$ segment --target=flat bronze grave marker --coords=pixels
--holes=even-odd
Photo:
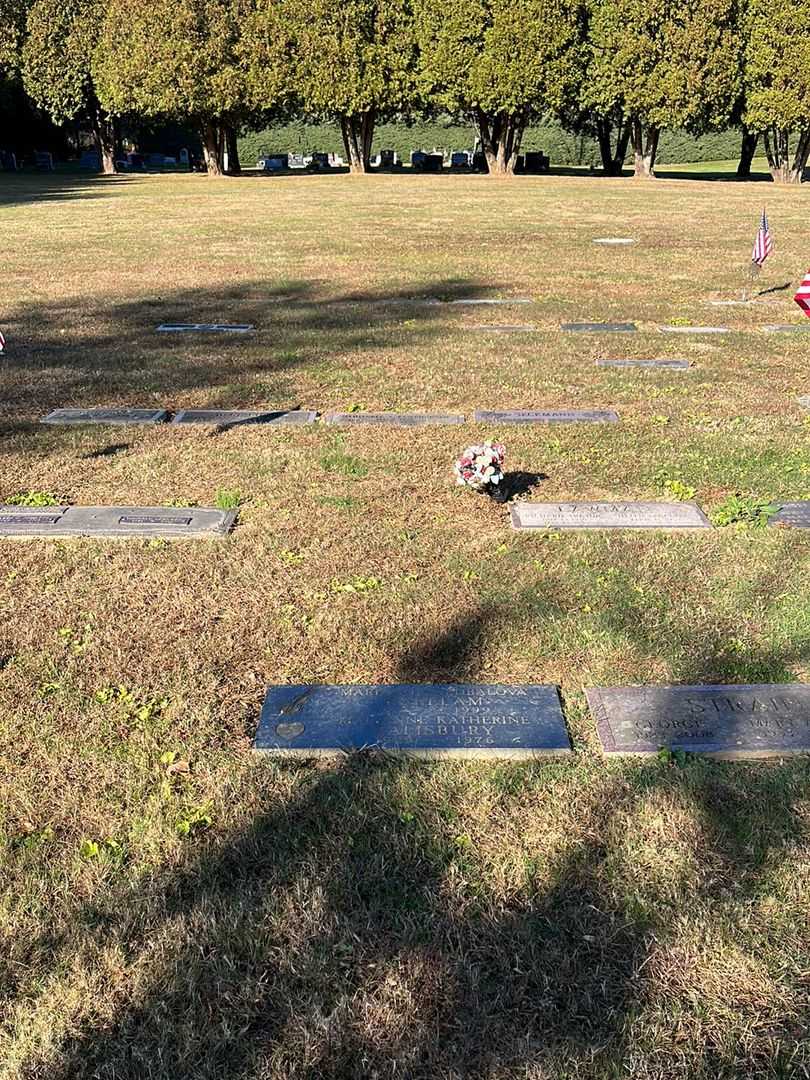
[[[83,506],[28,508],[0,505],[0,537],[50,537],[55,538],[86,537],[196,538],[227,535],[237,518],[237,510],[224,511],[211,508],[120,507],[112,506],[93,507]]]
[[[211,424],[215,425],[230,424],[255,424],[296,425],[313,423],[317,418],[317,412],[309,410],[246,410],[184,409],[177,412],[172,420],[172,424]]]
[[[524,424],[539,423],[615,423],[619,421],[618,413],[611,410],[508,410],[504,411],[484,410],[475,410],[474,415],[475,422]]]
[[[403,427],[409,427],[464,424],[464,417],[459,415],[382,412],[378,413],[366,412],[348,413],[330,412],[325,415],[324,419],[327,424],[338,425],[369,425]]]
[[[165,323],[156,327],[157,331],[164,333],[185,333],[190,332],[213,333],[231,333],[235,334],[248,333],[255,329],[253,325],[249,324],[204,324]]]
[[[798,684],[763,684],[759,685],[724,685],[590,688],[585,691],[604,752],[609,755],[654,754],[663,748],[693,752],[726,758],[768,757],[810,752],[810,686]]]
[[[571,753],[557,689],[550,685],[507,685],[408,684],[388,686],[379,685],[329,686],[314,685],[274,686],[268,688],[254,745],[258,751],[305,756],[335,755],[347,750],[374,749],[427,758],[527,758]]]
[[[636,332],[637,328],[635,324],[631,322],[623,322],[619,323],[605,322],[600,323],[592,322],[573,322],[561,324],[561,331],[566,332],[597,333],[625,333]]]
[[[798,528],[802,529],[810,528],[810,501],[805,500],[783,503],[778,511],[773,514],[768,520],[768,526]]]
[[[725,327],[707,326],[690,326],[668,325],[660,325],[658,331],[665,333],[695,335],[705,335],[726,334],[731,332],[729,328]]]
[[[667,503],[663,502],[575,502],[559,503],[517,502],[510,506],[512,528],[517,530],[536,529],[658,529],[668,530],[711,528],[711,524],[698,506],[692,502]]]
[[[680,370],[687,370],[690,366],[689,361],[681,359],[674,360],[658,359],[642,359],[638,360],[624,359],[617,360],[605,359],[599,359],[595,361],[597,366],[604,367],[651,369]]]
[[[58,408],[41,419],[41,423],[58,425],[63,424],[154,424],[166,421],[168,414],[166,410],[134,408]]]

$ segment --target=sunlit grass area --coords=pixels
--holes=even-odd
[[[507,469],[541,474],[529,497],[544,500],[694,498],[712,515],[736,494],[748,506],[810,497],[810,425],[796,398],[809,392],[806,335],[764,333],[765,324],[801,323],[791,295],[806,270],[806,191],[717,181],[401,176],[22,178],[0,179],[0,221],[5,241],[0,323],[9,347],[0,359],[0,498],[100,504],[240,506],[239,526],[227,541],[0,542],[0,1075],[10,1079],[274,1078],[638,1078],[803,1077],[810,1071],[808,953],[810,767],[805,760],[748,764],[603,761],[582,689],[609,684],[808,681],[810,560],[804,533],[733,523],[706,533],[513,534],[505,507],[453,487],[450,464],[468,442],[496,436],[507,445]],[[249,749],[267,683],[425,682],[557,683],[575,751],[572,760],[521,764],[430,764],[352,757],[321,765],[258,760]],[[351,428],[50,427],[37,422],[51,408],[101,406],[403,410],[472,414],[474,408],[615,408],[619,424],[405,429]],[[159,322],[252,322],[255,333],[236,338],[157,335]],[[755,284],[747,270],[762,203],[766,201],[777,248]],[[596,367],[597,358],[688,358],[689,371]],[[636,334],[562,334],[561,321],[635,321]],[[532,305],[465,308],[421,300],[531,297]],[[729,326],[727,336],[662,335],[669,324]],[[531,323],[535,332],[504,335],[474,326]],[[598,237],[632,237],[626,247],[595,246]],[[746,290],[753,304],[716,308]]]

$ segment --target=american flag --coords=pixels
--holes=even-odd
[[[0,353],[4,350],[6,342],[2,332],[0,332]]]
[[[755,241],[752,254],[752,262],[758,266],[761,267],[772,251],[773,247],[773,242],[765,210],[763,209],[761,220]]]
[[[794,301],[799,305],[807,316],[810,317],[810,271],[806,276],[805,276],[794,297]]]

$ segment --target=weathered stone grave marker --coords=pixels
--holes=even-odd
[[[771,324],[763,326],[763,331],[769,333],[810,332],[810,320],[804,323],[788,324]]]
[[[273,686],[267,691],[254,746],[259,751],[307,756],[332,755],[351,749],[375,749],[429,758],[456,757],[515,758],[569,754],[570,747],[556,687],[547,685],[408,684],[404,685],[308,686]]]
[[[662,502],[577,502],[557,503],[519,502],[510,506],[512,527],[517,530],[536,529],[655,529],[671,530],[711,528],[711,524],[698,506],[691,502],[666,503]]]
[[[656,754],[662,747],[728,758],[781,756],[810,751],[810,686],[796,684],[618,687],[585,689],[604,753],[609,754]]]
[[[247,324],[195,324],[167,323],[160,325],[156,328],[158,332],[171,333],[201,332],[206,333],[231,333],[236,334],[249,333],[255,329],[253,325]]]
[[[689,361],[681,359],[668,360],[664,359],[596,359],[596,366],[621,368],[642,369],[685,370],[690,367]]]
[[[636,332],[637,328],[635,324],[631,322],[614,323],[610,322],[596,323],[598,322],[572,322],[561,324],[561,331],[566,332],[597,333],[625,333]]]
[[[778,511],[771,515],[768,521],[768,526],[798,528],[802,529],[810,528],[810,501],[805,500],[783,503]]]
[[[508,423],[521,424],[544,423],[616,423],[619,419],[618,414],[611,410],[508,410],[504,411],[484,410],[475,410],[473,421],[489,423]]]
[[[166,421],[168,414],[166,410],[131,408],[91,408],[87,409],[71,408],[59,408],[41,418],[41,423],[58,425],[65,424],[154,424]]]
[[[606,245],[633,245],[636,241],[632,238],[608,237],[596,238],[592,241],[597,244]]]
[[[62,506],[31,508],[0,505],[0,537],[51,537],[55,538],[82,537],[200,538],[225,535],[230,531],[237,517],[236,510],[223,511],[211,508],[122,507],[118,506]]]
[[[253,424],[290,425],[312,424],[317,418],[317,412],[309,410],[249,410],[185,409],[177,412],[172,420],[173,424],[249,425]]]
[[[466,328],[473,331],[482,332],[489,332],[497,334],[520,333],[531,333],[537,331],[537,326],[532,324],[471,324]]]
[[[707,326],[691,326],[669,325],[661,325],[658,330],[663,333],[694,335],[707,335],[726,334],[731,332],[729,328],[725,327]]]
[[[382,412],[378,413],[368,412],[345,413],[341,412],[330,412],[325,415],[324,419],[327,424],[352,426],[365,425],[404,427],[409,427],[463,424],[465,417],[458,415]]]
[[[523,305],[530,304],[534,302],[531,298],[511,298],[501,299],[479,298],[461,298],[452,300],[446,302],[450,305],[461,306],[500,306]]]

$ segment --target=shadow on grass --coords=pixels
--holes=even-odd
[[[309,283],[291,283],[282,287],[255,281],[229,287],[182,290],[111,303],[77,296],[62,303],[32,304],[11,314],[3,326],[9,343],[2,362],[4,434],[36,429],[35,417],[54,408],[157,403],[173,409],[175,396],[194,394],[196,407],[284,407],[296,395],[296,370],[328,366],[331,354],[360,356],[370,350],[405,351],[439,338],[447,313],[441,305],[429,301],[429,296],[476,298],[501,288],[500,283],[444,278],[419,287],[393,289],[386,293],[350,293],[321,298]],[[168,322],[247,322],[257,328],[249,335],[177,334],[156,333],[157,324]],[[319,407],[319,402],[305,402],[306,407]]]
[[[101,176],[86,172],[82,173],[57,171],[50,173],[28,173],[14,174],[0,173],[0,206],[11,206],[55,201],[62,202],[100,198],[122,193],[126,185],[136,179],[125,175]]]

